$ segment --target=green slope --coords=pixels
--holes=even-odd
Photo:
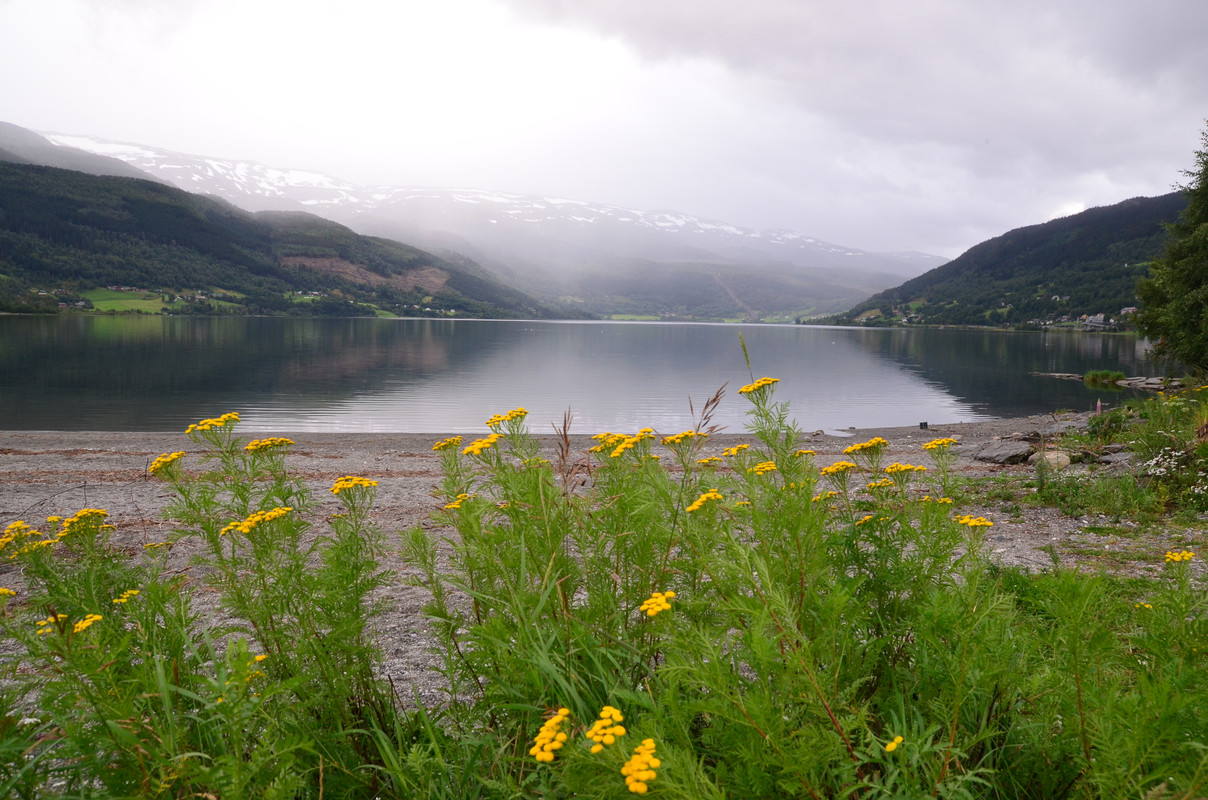
[[[1101,313],[1117,317],[1123,307],[1138,305],[1135,293],[1136,281],[1145,275],[1148,261],[1161,253],[1165,237],[1165,225],[1175,220],[1187,201],[1177,192],[1153,198],[1136,198],[1037,225],[1017,229],[977,245],[949,263],[874,296],[831,321],[842,323],[894,319],[929,324],[1018,324]]]
[[[447,313],[479,317],[551,316],[552,311],[471,264],[456,264],[400,243],[360,236],[340,225],[303,213],[246,213],[226,203],[145,180],[90,175],[56,168],[0,162],[0,310],[50,310],[60,299],[96,287],[119,285],[172,293],[195,292],[220,296],[228,303],[196,302],[192,310],[255,313],[373,313],[366,303],[396,313],[415,315]]]

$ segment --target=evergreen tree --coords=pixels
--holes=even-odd
[[[1201,135],[1202,149],[1196,151],[1196,168],[1184,172],[1191,181],[1181,188],[1189,200],[1178,222],[1169,226],[1170,237],[1163,256],[1151,265],[1148,277],[1139,282],[1137,291],[1142,304],[1136,323],[1141,331],[1156,341],[1155,354],[1169,361],[1177,362],[1196,372],[1208,371],[1208,127]]]

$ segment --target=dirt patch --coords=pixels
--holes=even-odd
[[[443,288],[449,277],[448,273],[436,267],[427,266],[409,270],[403,273],[385,276],[372,271],[365,267],[340,258],[328,258],[295,256],[283,258],[282,263],[288,266],[299,267],[326,274],[334,275],[352,282],[371,285],[390,285],[407,290],[419,289],[429,293],[435,293]]]

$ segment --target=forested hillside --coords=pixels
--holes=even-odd
[[[1102,313],[1114,318],[1123,308],[1137,305],[1136,284],[1146,273],[1148,261],[1161,253],[1166,234],[1164,226],[1175,221],[1187,200],[1177,192],[1153,198],[1136,198],[1037,225],[1017,229],[973,247],[953,261],[873,297],[831,320],[842,324],[904,322],[939,324],[1025,324],[1036,321],[1047,322]]]
[[[0,311],[48,311],[94,287],[123,286],[191,298],[185,309],[198,313],[373,314],[375,308],[407,315],[454,313],[471,317],[550,316],[549,310],[518,291],[506,287],[473,263],[454,264],[398,242],[357,235],[343,226],[303,213],[247,213],[219,200],[191,194],[147,180],[97,176],[55,168],[0,162]]]

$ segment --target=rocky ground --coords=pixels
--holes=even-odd
[[[163,483],[149,476],[146,469],[159,454],[181,450],[195,456],[197,449],[182,433],[42,432],[0,431],[0,526],[21,519],[37,527],[49,515],[68,516],[85,507],[107,509],[116,528],[113,541],[136,556],[144,544],[165,540],[173,525],[161,515],[171,496]],[[420,526],[438,540],[453,534],[430,519],[443,503],[432,496],[439,479],[439,459],[431,444],[446,435],[323,433],[281,434],[296,441],[287,461],[293,473],[306,481],[320,505],[319,516],[338,512],[339,503],[327,490],[341,476],[358,475],[379,481],[375,518],[392,546],[398,542],[397,532]],[[1065,562],[1142,572],[1155,568],[1166,548],[1195,544],[1199,533],[1183,531],[1165,538],[1149,532],[1132,536],[1127,521],[1068,517],[1056,510],[1004,499],[992,500],[993,492],[981,492],[983,499],[962,509],[995,521],[986,538],[987,552],[998,562],[1038,569],[1052,564],[1052,551]],[[1024,478],[1035,468],[1015,461],[1055,438],[1061,430],[1085,425],[1085,416],[1044,416],[916,428],[853,430],[848,437],[818,432],[806,437],[821,466],[841,459],[844,446],[879,435],[890,441],[886,462],[930,463],[920,445],[937,437],[959,438],[958,473],[968,477]],[[383,566],[400,576],[385,593],[392,610],[378,622],[386,661],[384,669],[398,687],[416,686],[424,703],[440,701],[440,685],[430,671],[434,664],[421,612],[427,590],[412,584],[413,570],[392,551]],[[705,456],[752,438],[741,435],[718,435],[709,440]],[[173,568],[190,571],[191,543],[187,538],[173,550]],[[21,577],[14,566],[0,567],[0,585],[20,589]],[[1129,469],[1127,460],[1119,456],[1099,469]],[[585,436],[571,437],[579,453],[594,444]],[[542,438],[545,455],[552,458],[554,439]],[[1087,465],[1076,463],[1064,469],[1085,469]]]

